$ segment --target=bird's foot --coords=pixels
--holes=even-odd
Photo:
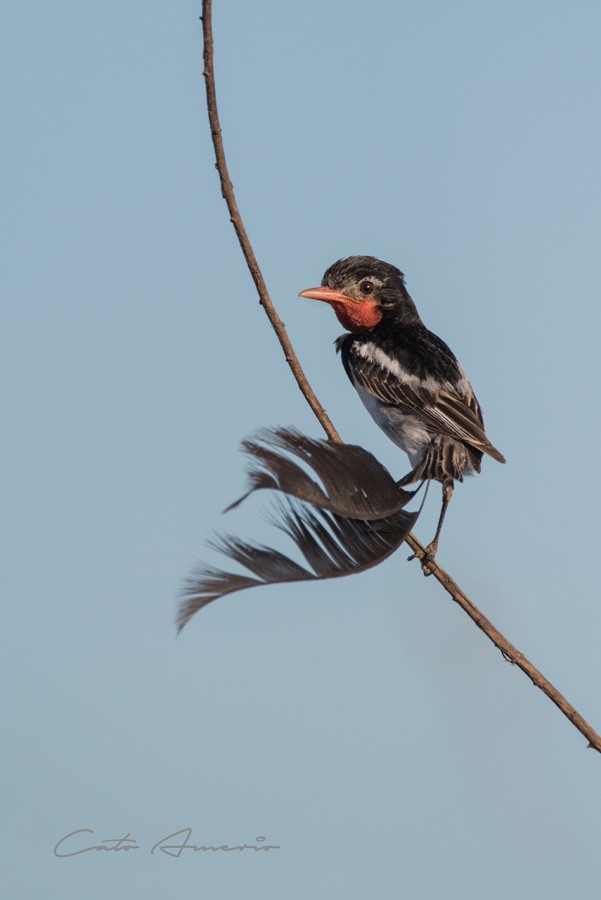
[[[424,555],[421,559],[420,562],[424,576],[428,576],[432,575],[435,567],[435,562],[434,562],[437,551],[438,542],[433,540],[426,548]]]
[[[426,578],[434,572],[434,557],[429,554],[427,549],[426,551],[420,560],[420,564],[422,568],[422,571],[426,577]],[[407,562],[411,562],[413,560],[417,558],[417,553],[413,553],[407,557]]]

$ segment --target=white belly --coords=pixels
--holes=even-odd
[[[376,423],[396,445],[408,455],[412,468],[420,462],[424,450],[432,438],[432,434],[426,430],[422,421],[411,412],[402,407],[384,405],[355,383],[356,389],[364,405]]]

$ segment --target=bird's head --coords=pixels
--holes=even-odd
[[[330,304],[343,327],[350,331],[373,328],[385,318],[403,324],[420,321],[416,308],[406,289],[403,274],[398,268],[370,256],[355,256],[339,260],[329,267],[324,274],[321,286],[302,291],[299,296],[323,301]]]

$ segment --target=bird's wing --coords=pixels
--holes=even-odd
[[[342,354],[346,370],[351,380],[367,392],[384,403],[405,407],[421,419],[428,430],[465,442],[501,462],[505,462],[504,456],[491,444],[485,433],[480,407],[473,392],[464,398],[451,389],[440,388],[434,391],[426,382],[418,382],[414,375],[403,378],[403,369],[397,366],[394,372],[374,360],[352,351],[351,347],[350,354]]]
[[[478,403],[474,394],[467,400],[452,391],[441,390],[436,397],[435,405],[427,411],[439,421],[443,421],[447,426],[449,436],[455,436],[475,446],[501,463],[505,463],[505,458],[492,444],[485,434],[482,417]]]

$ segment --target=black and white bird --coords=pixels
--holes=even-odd
[[[450,348],[424,325],[406,288],[403,273],[396,267],[369,256],[353,256],[338,261],[328,268],[319,287],[303,290],[299,296],[328,302],[348,333],[335,341],[347,374],[369,413],[388,437],[408,455],[412,469],[398,484],[403,485],[433,480],[442,483],[442,507],[434,538],[428,546],[421,565],[426,565],[434,559],[446,510],[453,493],[454,482],[480,471],[483,453],[504,464],[505,459],[486,437],[481,409],[468,379]]]

